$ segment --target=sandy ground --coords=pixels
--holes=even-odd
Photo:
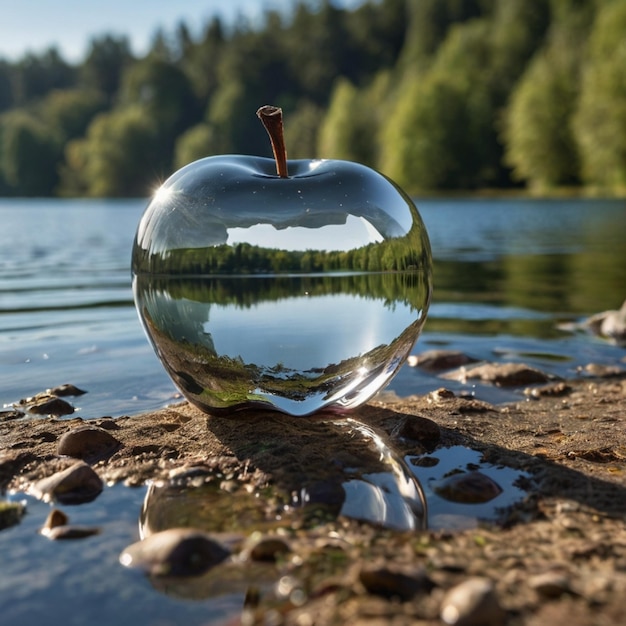
[[[523,486],[528,496],[503,516],[501,522],[458,531],[395,531],[340,518],[320,520],[318,524],[264,525],[262,531],[273,536],[278,530],[290,551],[277,560],[275,576],[301,593],[252,592],[242,623],[334,624],[442,624],[442,615],[451,624],[626,624],[626,376],[594,377],[592,372],[580,380],[545,384],[517,403],[495,406],[440,390],[424,396],[401,399],[381,396],[352,414],[351,418],[384,436],[400,454],[423,454],[441,447],[461,445],[481,452],[485,461],[523,470],[528,477]],[[0,488],[26,489],[83,458],[106,481],[135,485],[157,479],[170,480],[202,468],[224,478],[233,497],[269,489],[268,509],[295,492],[314,475],[322,486],[333,485],[335,460],[344,467],[358,462],[364,471],[375,470],[380,458],[348,429],[327,419],[294,418],[261,412],[228,418],[208,416],[185,402],[150,414],[84,421],[79,418],[22,417],[11,410],[0,414]],[[112,436],[66,436],[88,427]],[[332,509],[333,489],[322,489],[321,503]],[[474,591],[462,585],[469,580],[477,585]],[[454,588],[461,600],[449,597]],[[255,528],[247,528],[240,535],[249,535]]]

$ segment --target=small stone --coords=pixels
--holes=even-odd
[[[26,403],[26,411],[39,415],[60,416],[68,415],[74,413],[75,409],[71,404],[64,400],[55,396],[50,396],[42,395],[31,399],[34,401]]]
[[[594,334],[604,337],[613,341],[618,344],[623,344],[626,340],[626,300],[619,310],[610,310],[595,314],[583,321],[582,327],[587,329]]]
[[[468,504],[477,504],[489,502],[502,493],[503,489],[496,482],[478,470],[453,474],[439,481],[433,485],[433,490],[441,497],[449,501],[454,502]]]
[[[71,384],[64,384],[48,390],[48,394],[54,395],[58,397],[73,396],[78,396],[83,395],[87,392]]]
[[[524,390],[524,394],[533,398],[546,397],[559,397],[567,395],[572,392],[572,387],[565,382],[561,381],[561,382],[554,383],[541,386],[528,388]]]
[[[96,527],[92,527],[71,525],[61,525],[50,528],[41,528],[41,534],[51,540],[66,540],[81,539],[99,534],[100,530]]]
[[[499,603],[492,580],[476,577],[467,580],[449,590],[442,601],[440,615],[443,622],[450,625],[459,626],[499,626],[505,623],[505,614]]]
[[[583,370],[586,375],[598,378],[607,378],[619,376],[625,373],[624,369],[618,366],[593,363],[590,363],[584,366]]]
[[[204,531],[186,528],[174,528],[153,534],[144,539],[129,546],[122,552],[119,558],[121,564],[127,567],[139,569],[152,576],[175,576],[180,577],[199,576],[228,558],[230,553],[224,546],[215,541]]]
[[[47,518],[42,529],[42,534],[45,529],[49,530],[56,527],[65,525],[69,522],[67,515],[58,509],[52,509]]]
[[[76,504],[93,501],[102,491],[103,487],[102,481],[95,471],[83,461],[79,461],[70,467],[51,476],[38,481],[30,488],[31,494],[45,501],[57,501],[64,504]]]
[[[449,369],[457,368],[463,365],[476,362],[478,360],[459,351],[451,350],[429,350],[415,356],[408,361],[409,365],[413,367],[415,366],[428,371],[439,371]]]
[[[439,464],[440,460],[438,458],[431,456],[418,456],[410,458],[410,462],[412,466],[419,467],[433,467]]]
[[[429,398],[435,402],[439,402],[447,400],[455,397],[455,393],[451,390],[442,387],[430,393]]]
[[[478,379],[484,382],[489,382],[502,387],[510,387],[547,382],[557,377],[547,374],[537,369],[522,363],[488,363],[469,368],[464,367],[442,375],[443,378],[465,382],[469,379]]]
[[[400,422],[393,432],[393,436],[406,440],[419,442],[428,447],[434,447],[440,440],[441,436],[440,427],[433,420],[417,415],[410,415],[400,421]]]
[[[416,575],[411,575],[385,567],[376,567],[374,568],[366,566],[359,573],[359,580],[363,586],[369,593],[390,599],[397,598],[403,601],[407,601],[411,599],[419,592],[430,592],[435,586],[431,579],[423,572]]]
[[[250,558],[254,561],[273,562],[290,552],[290,547],[285,541],[277,537],[267,537],[261,539],[251,547],[249,552]]]
[[[563,573],[552,571],[547,572],[531,577],[528,582],[529,586],[534,589],[537,593],[545,598],[557,598],[566,593],[571,593],[571,587],[569,579]]]
[[[104,429],[93,426],[82,426],[71,430],[62,435],[58,442],[57,451],[58,454],[80,459],[87,461],[95,461],[112,455],[121,446],[121,442]]]

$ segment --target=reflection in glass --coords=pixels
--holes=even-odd
[[[135,300],[145,330],[170,375],[188,399],[206,411],[230,411],[258,405],[296,415],[307,415],[325,408],[343,412],[366,401],[394,376],[410,351],[424,323],[431,295],[431,256],[427,233],[413,202],[387,178],[364,166],[346,161],[290,161],[289,178],[276,177],[274,160],[252,157],[224,156],[204,158],[176,172],[158,191],[142,217],[137,231],[132,260]]]
[[[172,378],[190,401],[206,410],[256,405],[273,407],[293,415],[306,415],[333,403],[340,409],[350,409],[365,393],[370,397],[395,374],[414,344],[424,322],[429,290],[427,276],[420,272],[388,274],[372,273],[307,276],[203,277],[194,279],[134,277],[135,298],[147,333]]]

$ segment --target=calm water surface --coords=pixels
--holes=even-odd
[[[591,336],[560,331],[559,323],[576,321],[595,312],[619,307],[626,296],[626,203],[622,201],[580,200],[417,200],[430,235],[435,263],[435,292],[425,329],[413,353],[439,347],[463,350],[482,360],[522,360],[558,374],[572,375],[578,366],[594,361],[616,363],[625,355],[623,350]],[[132,239],[146,203],[142,200],[39,200],[1,199],[0,212],[3,236],[0,245],[0,402],[6,404],[67,381],[89,391],[75,402],[79,413],[84,418],[135,413],[161,407],[177,399],[176,391],[146,340],[133,305],[129,268]],[[389,388],[401,395],[423,393],[441,384],[438,380],[405,366]],[[493,396],[494,391],[485,387],[475,393]]]

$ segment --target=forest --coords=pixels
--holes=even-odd
[[[255,114],[257,107],[268,103],[283,107],[288,158],[339,158],[362,162],[386,174],[411,193],[488,190],[625,195],[626,186],[626,0],[370,0],[355,9],[340,9],[330,0],[298,0],[289,15],[267,10],[261,23],[207,21],[194,37],[185,22],[155,32],[150,50],[140,58],[133,55],[128,37],[104,34],[93,37],[83,60],[68,64],[55,47],[12,61],[0,58],[0,196],[128,197],[149,195],[174,170],[202,156],[231,153],[272,156],[267,136]]]

